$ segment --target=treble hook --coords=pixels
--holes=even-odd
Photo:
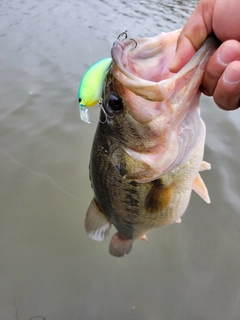
[[[103,107],[102,102],[103,104],[103,99],[101,98],[100,97],[98,105],[103,112],[105,116],[105,120],[103,121],[102,122],[99,115],[99,121],[101,124],[105,124],[107,121],[107,114],[104,108]]]
[[[135,48],[133,49],[137,48],[137,41],[135,39],[131,38],[129,39],[132,40],[135,44]]]
[[[124,40],[127,39],[127,34],[128,30],[123,31],[125,32],[120,33],[118,37],[116,38],[119,39],[123,36],[125,36]]]
[[[123,37],[125,38],[121,40],[126,40],[128,36],[127,34],[128,30],[125,31],[119,34],[119,36],[117,38],[118,41],[121,37]],[[131,38],[129,39],[132,40],[135,44],[135,49],[137,47],[137,43],[135,39]]]
[[[100,98],[98,104],[98,105],[103,112],[105,116],[105,120],[103,122],[100,118],[99,116],[99,121],[101,124],[105,124],[107,122],[108,124],[110,120],[114,118],[114,114],[113,116],[110,116],[104,108],[103,105],[103,98]]]

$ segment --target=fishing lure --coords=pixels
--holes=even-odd
[[[97,62],[90,67],[84,75],[80,83],[78,94],[79,109],[80,115],[81,120],[85,122],[90,123],[88,111],[88,107],[92,107],[98,102],[101,97],[104,83],[105,76],[110,65],[112,60],[111,58],[106,58]]]

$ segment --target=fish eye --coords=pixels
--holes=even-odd
[[[122,100],[120,98],[113,94],[110,94],[108,98],[108,104],[110,108],[114,111],[120,111],[122,108]]]
[[[78,98],[78,102],[81,103],[82,99],[80,98]]]

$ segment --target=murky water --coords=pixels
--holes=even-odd
[[[212,205],[205,204],[197,195],[193,194],[190,205],[183,218],[184,223],[149,232],[150,243],[137,241],[130,255],[121,259],[114,258],[108,254],[109,239],[101,243],[95,242],[87,237],[83,226],[86,209],[93,196],[88,177],[88,164],[91,144],[98,119],[98,107],[91,110],[92,125],[80,123],[77,102],[78,84],[85,70],[94,62],[109,55],[112,43],[119,33],[127,29],[134,36],[153,36],[162,31],[169,31],[181,27],[198,1],[116,1],[72,0],[66,1],[9,0],[0,2],[0,206],[0,320],[7,320],[96,320],[205,320],[220,319],[237,320],[240,316],[240,157],[240,111],[229,113],[219,110],[209,98],[202,98],[202,114],[207,126],[207,136],[205,160],[212,164],[212,170],[202,174],[210,193]]]

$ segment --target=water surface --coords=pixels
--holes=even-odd
[[[121,31],[128,30],[133,37],[153,36],[162,31],[169,31],[182,27],[198,1],[115,1],[73,0],[65,1],[9,0],[0,2],[0,176],[0,319],[7,320],[79,320],[185,320],[240,319],[240,202],[239,198],[240,182],[240,111],[228,113],[218,109],[210,98],[202,98],[202,115],[207,127],[205,160],[212,164],[212,170],[202,174],[210,193],[212,202],[209,206],[194,194],[181,223],[149,232],[149,244],[137,240],[130,255],[122,259],[113,258],[108,253],[109,238],[103,243],[94,242],[85,235],[84,225],[85,213],[93,195],[88,178],[88,165],[91,145],[98,118],[98,107],[91,110],[91,126],[80,122],[77,101],[78,82],[88,67],[99,59],[109,56],[112,43]]]

